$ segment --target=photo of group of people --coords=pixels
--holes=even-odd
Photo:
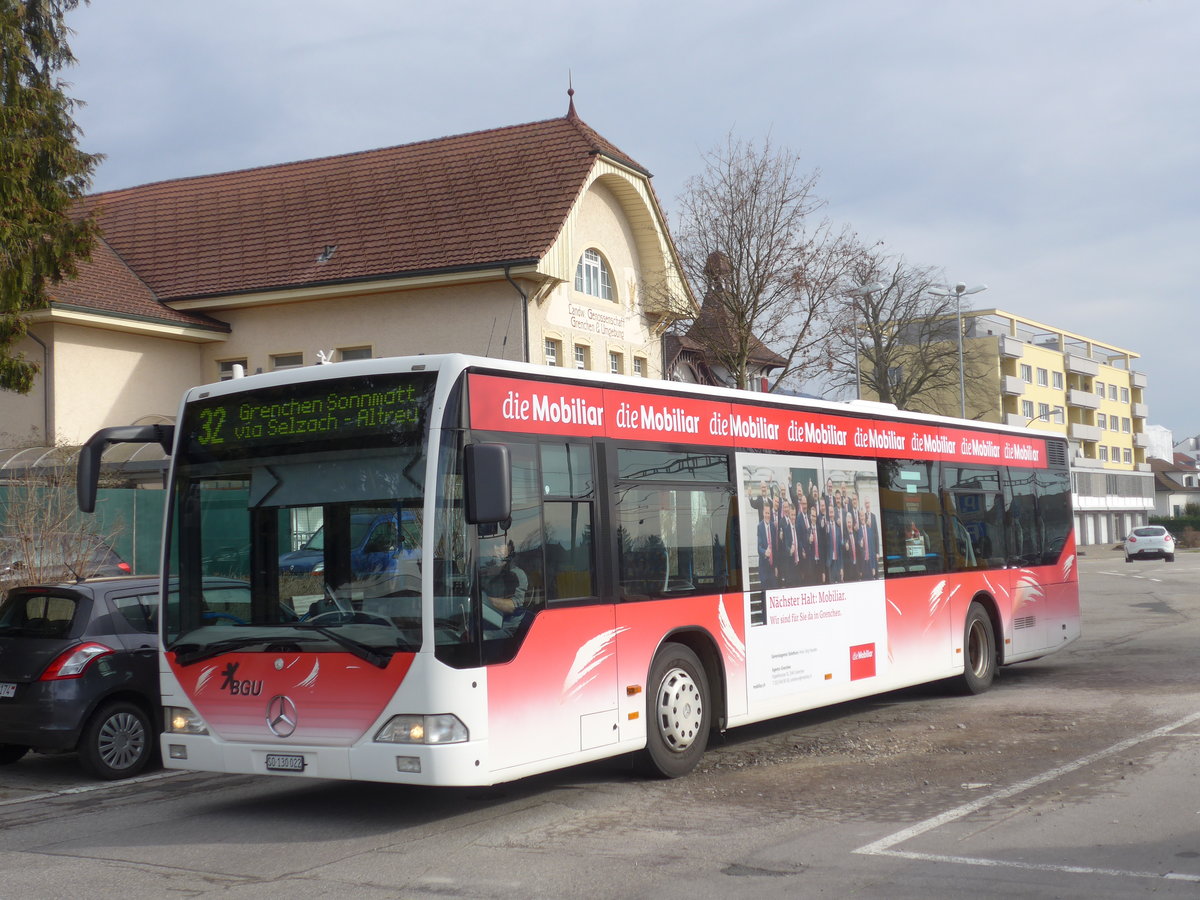
[[[753,579],[755,566],[760,590],[868,581],[882,577],[878,477],[874,466],[853,467],[853,462],[842,459],[789,460],[778,456],[759,455],[740,459],[743,490],[742,522],[756,525],[744,531]]]

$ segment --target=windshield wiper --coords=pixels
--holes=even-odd
[[[386,668],[394,652],[393,650],[381,651],[371,646],[340,634],[324,626],[305,622],[289,623],[291,627],[313,631],[344,648],[359,658],[379,668]]]
[[[182,666],[187,666],[231,651],[261,643],[272,643],[278,639],[274,636],[264,636],[260,635],[229,638],[205,644],[191,643],[179,644],[166,649],[175,653],[177,663]]]

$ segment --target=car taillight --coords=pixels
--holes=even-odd
[[[1136,537],[1132,536],[1131,536],[1127,539],[1129,543],[1136,543]]]
[[[111,648],[98,642],[91,642],[69,649],[58,656],[46,669],[39,678],[40,681],[62,680],[80,677],[86,670],[89,664],[95,659],[116,652]]]
[[[1168,534],[1164,536],[1164,541],[1169,543],[1173,541],[1173,537],[1169,534]]]
[[[126,562],[123,561],[117,564],[117,566],[121,571],[127,574],[132,574],[132,568],[130,564]]]

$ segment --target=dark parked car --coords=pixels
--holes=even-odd
[[[158,636],[159,579],[155,577],[99,578],[83,582],[24,586],[10,589],[0,604],[0,764],[15,763],[31,749],[46,752],[78,751],[81,764],[93,775],[106,779],[128,778],[144,770],[157,756],[161,717],[158,672]],[[210,578],[204,587],[216,607],[233,607],[249,603],[249,586],[244,582]]]
[[[59,581],[72,581],[96,577],[130,575],[133,569],[106,542],[94,536],[75,534],[53,534],[34,541],[21,540],[11,537],[0,538],[0,588],[14,584]]]

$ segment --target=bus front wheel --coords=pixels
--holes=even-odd
[[[647,745],[640,766],[649,775],[668,778],[680,777],[694,769],[705,750],[711,725],[711,712],[708,681],[704,667],[694,652],[682,644],[667,643],[659,651],[651,667],[647,684]]]
[[[964,673],[962,679],[962,686],[965,692],[971,694],[983,693],[991,687],[995,676],[997,665],[997,651],[994,631],[992,622],[983,605],[977,602],[972,602],[967,613],[964,638]]]

